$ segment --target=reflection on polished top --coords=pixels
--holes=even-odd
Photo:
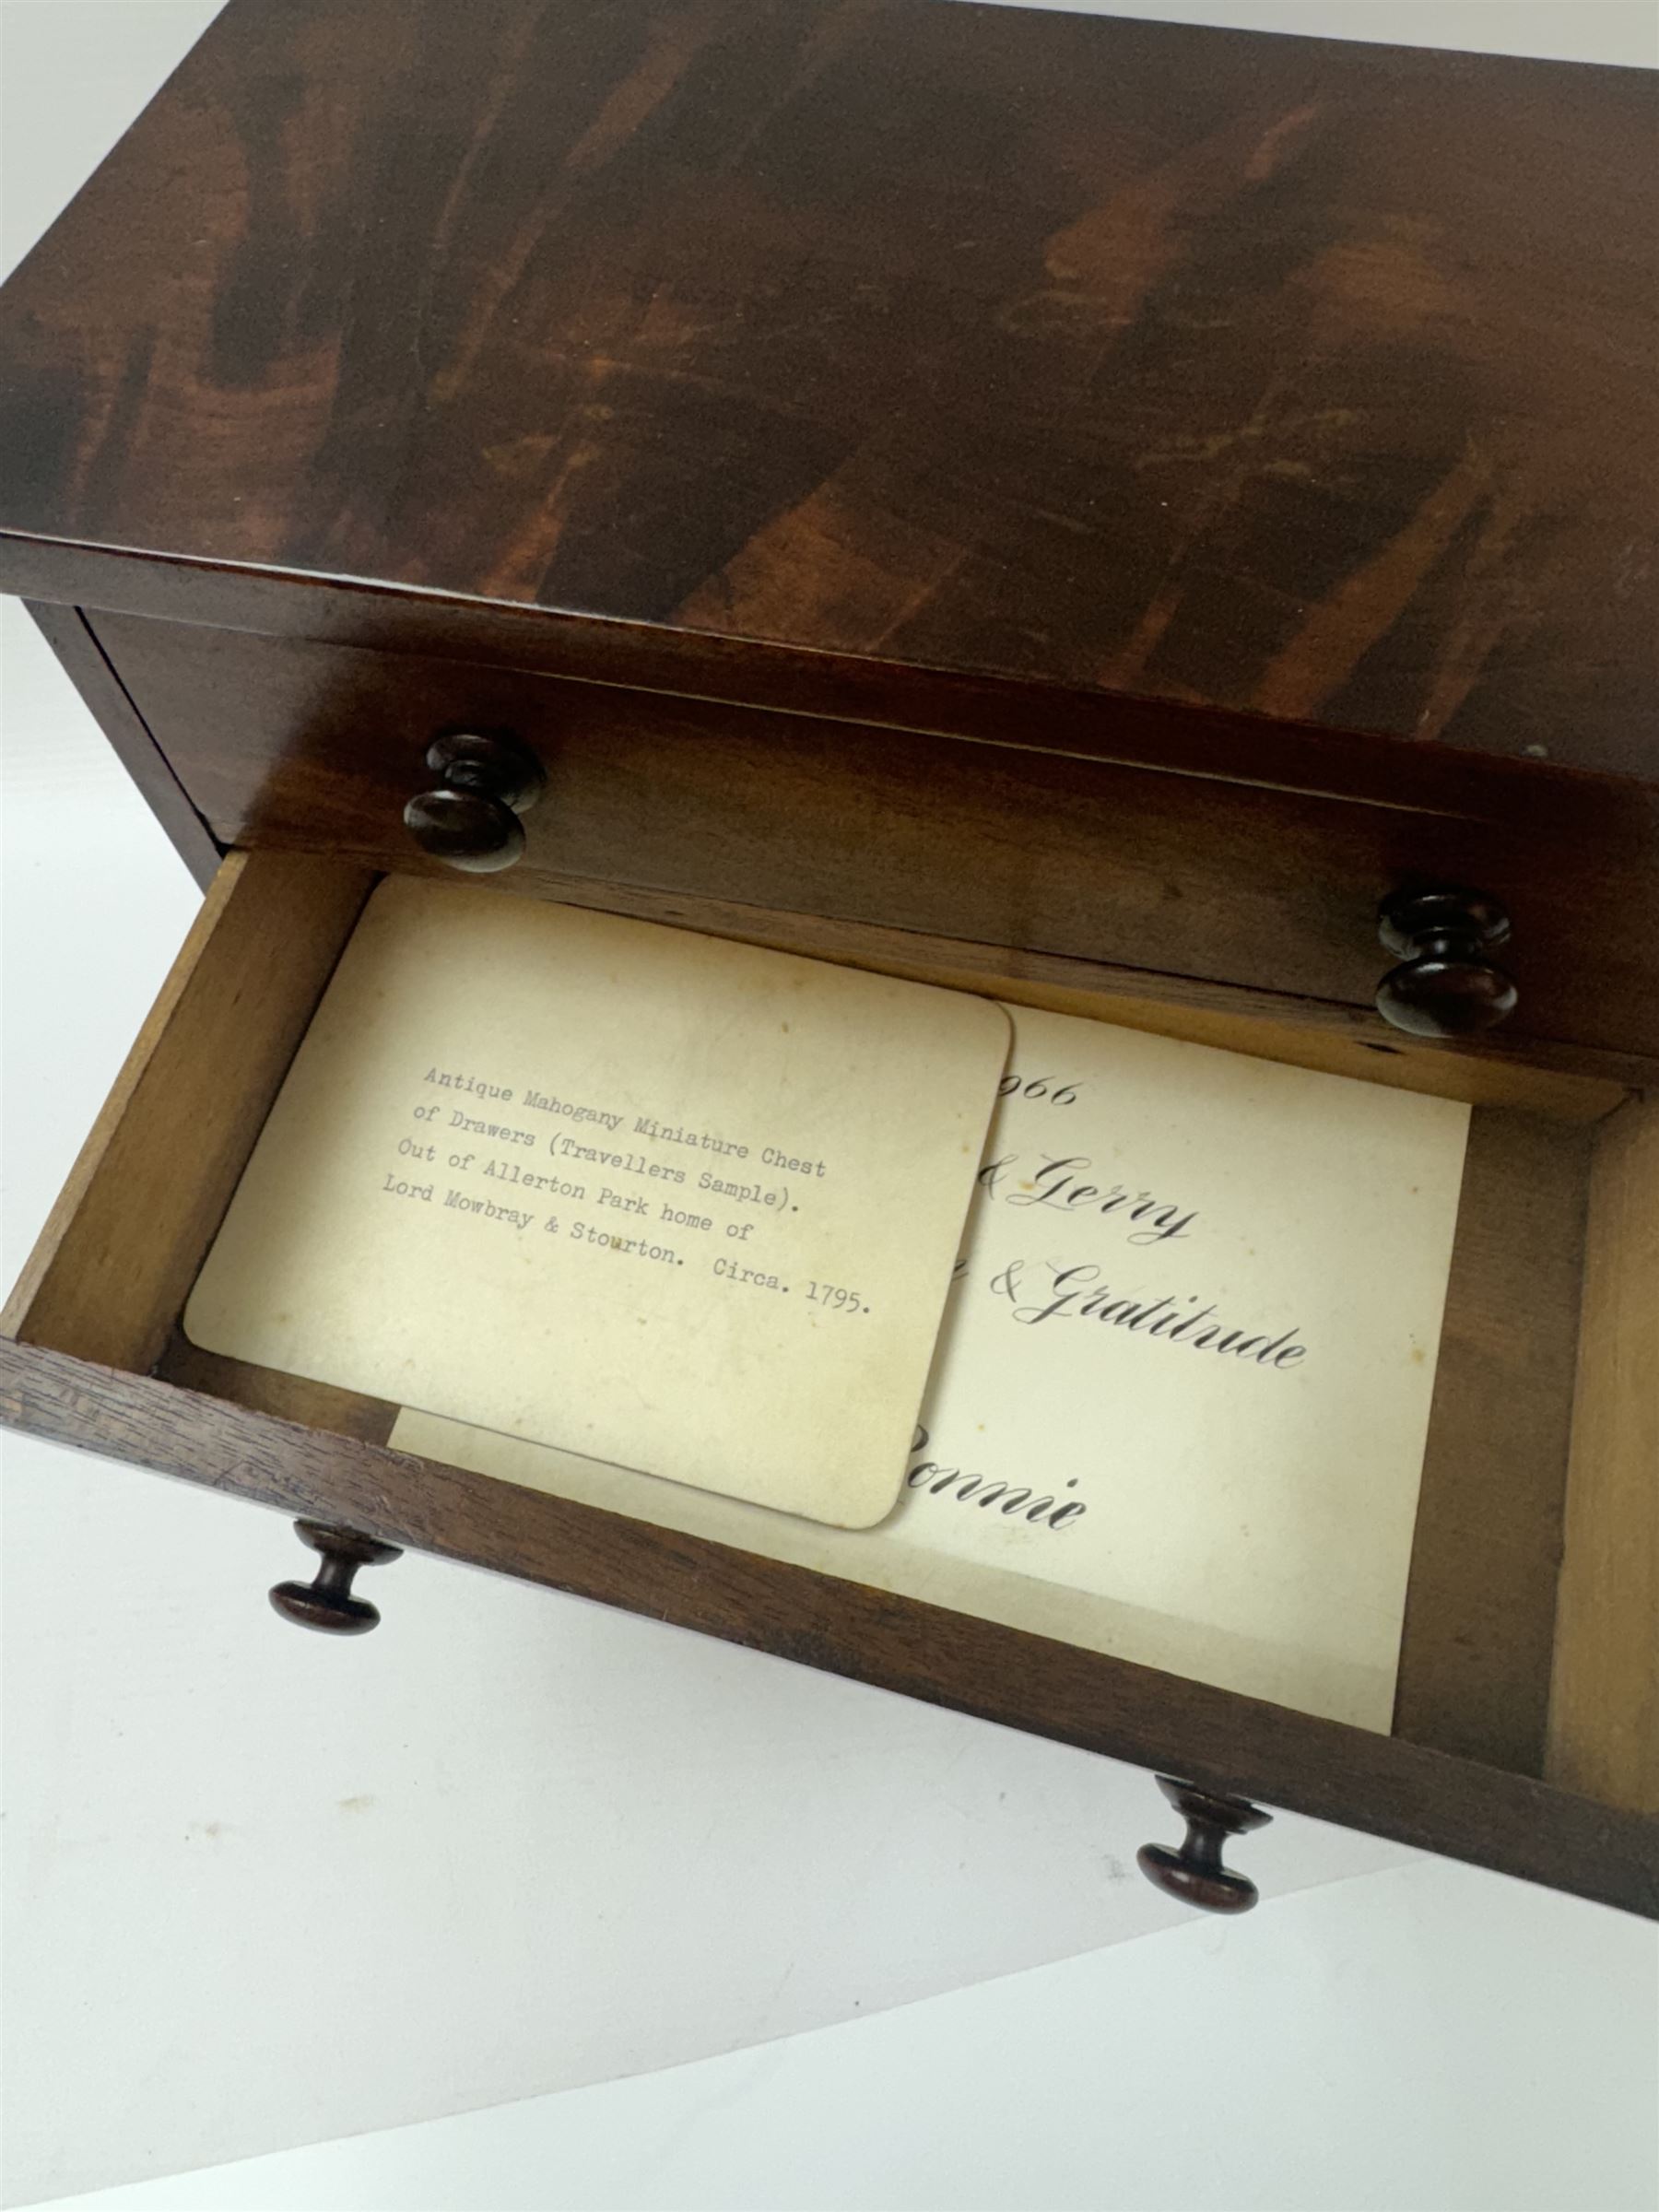
[[[394,586],[642,626],[686,689],[729,641],[1263,714],[1488,753],[1659,778],[1654,730],[1653,77],[1649,74],[912,0],[236,0],[0,298],[0,585],[142,611],[126,561],[30,541]],[[261,628],[244,577],[219,578],[225,607]]]

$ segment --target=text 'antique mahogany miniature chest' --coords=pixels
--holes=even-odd
[[[414,1546],[627,1607],[1179,1776],[1189,1846],[1147,1854],[1153,1877],[1222,1909],[1251,1900],[1218,1843],[1258,1821],[1253,1796],[1646,1912],[1659,1912],[1659,775],[1654,718],[1653,78],[1643,74],[916,0],[235,0],[0,296],[0,587],[22,594],[208,898],[6,1313],[0,1414],[26,1430],[237,1493],[321,1524],[322,1577],[279,1602],[324,1627],[369,1624],[353,1568]],[[376,877],[461,866],[516,895],[598,907],[1473,1103],[1391,1734],[1372,1733],[387,1448],[396,1407],[194,1350],[179,1319],[289,1062]]]

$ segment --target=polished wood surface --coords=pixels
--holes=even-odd
[[[215,835],[226,845],[336,850],[394,867],[424,865],[403,823],[406,801],[429,781],[426,749],[440,730],[510,729],[545,765],[548,787],[524,822],[527,852],[500,882],[561,897],[588,883],[598,902],[625,905],[640,890],[864,923],[1361,1008],[1377,1042],[1407,1042],[1373,1010],[1378,980],[1391,961],[1377,941],[1377,905],[1393,889],[1429,882],[1472,882],[1504,901],[1522,1005],[1498,1035],[1522,1052],[1546,1044],[1641,1055],[1659,1080],[1659,928],[1640,925],[1659,905],[1659,882],[1613,824],[1591,829],[1552,807],[1501,824],[1475,812],[1359,805],[1085,759],[717,704],[399,653],[386,653],[117,615],[94,616],[96,632]]]
[[[427,855],[465,874],[494,874],[517,864],[524,854],[526,842],[521,818],[543,794],[547,776],[536,754],[509,732],[464,731],[442,734],[427,748],[423,765],[434,784],[412,795],[403,808],[402,821],[417,845]],[[318,825],[323,842],[334,842],[335,826],[324,820]]]
[[[775,680],[751,640],[788,649],[787,681],[880,699],[898,722],[949,711],[915,670],[1059,687],[1100,701],[1100,743],[1115,697],[1166,702],[1124,725],[1139,757],[1279,774],[1279,723],[1310,789],[1349,731],[1402,738],[1401,788],[1436,751],[1659,776],[1653,717],[1653,80],[1649,74],[911,0],[236,0],[6,289],[0,306],[0,582],[92,606],[155,604],[134,568],[187,561],[176,593],[200,617],[360,636],[391,618],[381,601],[297,586],[318,578],[425,594],[394,614],[497,641],[499,607],[547,608],[539,638],[674,688],[760,697]],[[1016,736],[1044,711],[1018,688],[971,697]]]
[[[1379,912],[1379,938],[1400,962],[1382,977],[1376,994],[1377,1006],[1392,1025],[1410,1034],[1441,1039],[1482,1032],[1510,1019],[1519,1000],[1513,978],[1490,957],[1510,939],[1512,924],[1506,908],[1488,895],[1446,886],[1430,889],[1392,892]]]
[[[39,602],[29,604],[27,609],[71,679],[127,772],[146,800],[194,880],[206,890],[220,865],[222,852],[112,669],[82,610],[71,606]]]

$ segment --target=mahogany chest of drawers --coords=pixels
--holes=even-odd
[[[629,1607],[1181,1776],[1197,1826],[1172,1878],[1203,1902],[1245,1902],[1213,1854],[1257,1796],[1634,1909],[1659,1913],[1659,747],[1654,727],[1653,80],[1646,75],[914,0],[235,1],[0,296],[0,559],[209,898],[6,1313],[0,1412],[18,1426],[353,1531],[359,1553],[412,1545]],[[378,872],[504,863],[501,891],[593,904],[1467,1100],[1476,1104],[1391,1735],[1376,1735],[388,1450],[394,1408],[200,1354],[179,1333],[182,1306],[330,969]],[[351,1626],[345,1535],[311,1609]],[[521,824],[511,763],[529,753],[546,789]]]

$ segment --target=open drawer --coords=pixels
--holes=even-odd
[[[179,1333],[183,1305],[289,1063],[375,877],[365,865],[306,853],[256,851],[229,859],[7,1306],[0,1354],[0,1415],[18,1427],[312,1517],[651,1615],[968,1712],[1659,1916],[1659,1107],[1603,1078],[1406,1043],[1382,1053],[1361,1037],[1261,1014],[1210,986],[1190,1006],[1101,966],[973,948],[909,932],[611,889],[593,899],[618,910],[1373,1080],[1472,1100],[1475,1105],[1417,1528],[1393,1734],[1377,1735],[1131,1664],[996,1615],[962,1612],[387,1448],[398,1407],[196,1351]]]

